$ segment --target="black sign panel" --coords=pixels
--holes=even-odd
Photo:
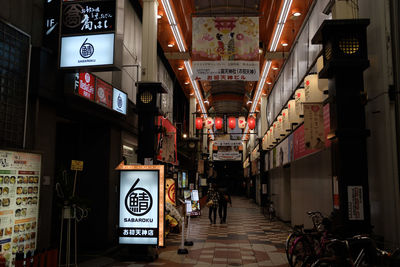
[[[43,45],[50,48],[54,48],[53,49],[58,47],[59,31],[60,8],[60,1],[58,0],[45,0],[44,7],[44,17],[45,21],[44,22],[44,26]]]
[[[102,32],[111,32],[115,30],[115,9],[116,1],[92,1],[88,2],[64,2],[62,8],[62,34],[82,34]]]

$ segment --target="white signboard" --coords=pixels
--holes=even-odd
[[[121,171],[120,182],[120,202],[119,235],[119,244],[141,244],[158,245],[159,230],[159,171],[155,170],[126,170]]]
[[[113,90],[113,108],[114,110],[123,114],[126,115],[127,105],[127,95],[123,92],[115,88]]]
[[[218,153],[213,153],[213,160],[220,161],[225,161],[223,160],[232,161],[241,161],[242,159],[242,154],[238,152],[216,152]]]
[[[213,145],[218,146],[240,146],[244,143],[242,141],[236,140],[217,140],[213,142]]]
[[[6,260],[6,266],[12,266],[12,262],[17,252],[26,253],[30,251],[31,253],[36,250],[38,217],[39,209],[40,178],[41,172],[41,155],[37,154],[11,151],[0,150],[0,252]]]
[[[195,74],[194,78],[197,79],[211,81],[217,80],[236,81],[257,81],[259,78],[259,62],[251,61],[193,61],[193,71]]]
[[[363,190],[362,186],[348,186],[348,212],[349,220],[364,220],[363,195]]]
[[[96,34],[92,35],[70,36],[62,37],[61,40],[60,63],[60,68],[79,67],[93,66],[110,65],[114,63],[114,33],[109,34]]]

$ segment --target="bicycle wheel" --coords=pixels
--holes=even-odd
[[[298,236],[297,233],[293,232],[289,234],[286,240],[285,247],[286,256],[289,264],[290,264],[290,253],[289,253],[293,243],[296,237]]]
[[[312,247],[311,245],[308,241],[305,236],[301,236],[297,238],[296,238],[291,247],[289,254],[289,262],[290,266],[297,267],[302,266],[313,253]]]

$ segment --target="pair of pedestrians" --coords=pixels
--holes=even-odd
[[[218,189],[215,183],[213,183],[207,193],[207,203],[209,207],[209,216],[210,224],[216,224],[216,222],[217,210],[218,210],[220,221],[221,224],[226,223],[227,211],[227,206],[229,202],[232,207],[232,205],[231,198],[226,188]]]

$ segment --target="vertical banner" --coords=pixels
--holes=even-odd
[[[122,163],[115,169],[120,171],[120,197],[119,220],[119,227],[118,231],[119,239],[119,244],[139,244],[164,246],[164,208],[165,204],[164,183],[164,165],[124,165]]]
[[[13,262],[17,252],[26,254],[27,252],[33,253],[36,249],[39,208],[41,165],[41,155],[39,154],[0,150],[0,252],[4,257],[7,264],[2,266],[14,266]]]
[[[166,118],[162,116],[158,116],[157,120],[157,124],[161,129],[161,133],[158,134],[157,155],[157,160],[175,165],[177,165],[177,156],[176,133],[176,129],[172,123]]]
[[[304,121],[305,143],[306,149],[321,149],[325,147],[325,140],[324,123],[323,108],[322,104],[312,104],[304,103]]]
[[[193,27],[192,34],[192,49],[193,73],[195,79],[206,80],[210,81],[215,80],[228,80],[257,81],[259,78],[259,17],[193,17],[192,22]]]

